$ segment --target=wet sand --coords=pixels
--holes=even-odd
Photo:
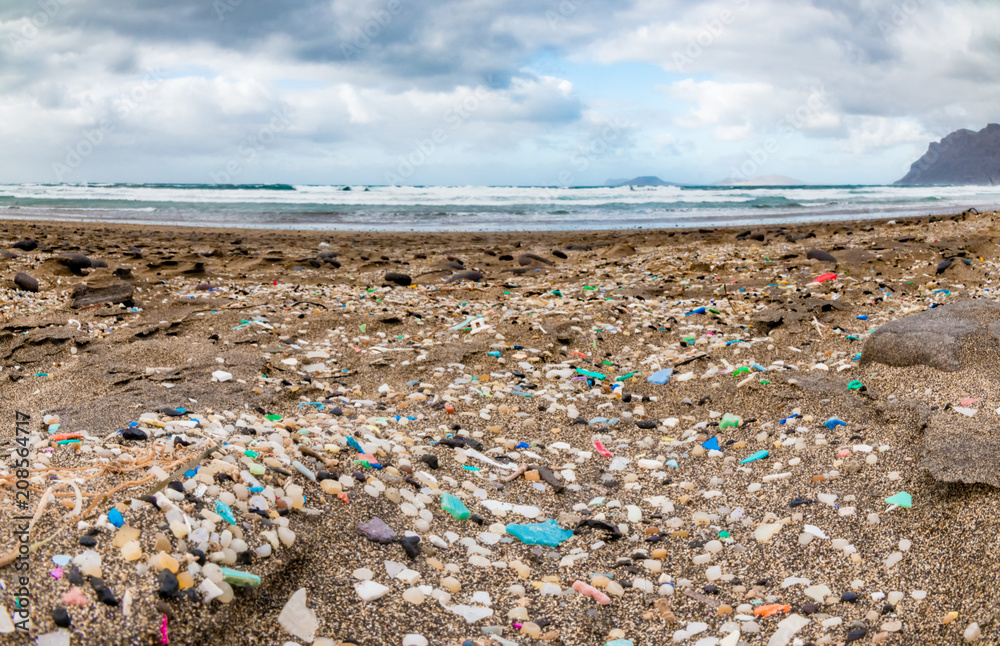
[[[928,368],[861,367],[855,359],[872,328],[931,305],[994,295],[1000,235],[994,213],[884,221],[706,230],[450,234],[299,232],[0,221],[0,289],[0,394],[4,401],[0,441],[7,464],[14,445],[14,410],[32,416],[32,511],[54,480],[77,478],[85,513],[71,519],[72,489],[32,527],[32,542],[51,540],[30,555],[34,634],[53,632],[52,608],[68,608],[73,644],[159,644],[165,614],[171,644],[307,644],[276,621],[291,594],[304,586],[318,622],[315,638],[367,646],[401,644],[406,634],[423,635],[431,644],[496,643],[484,626],[517,643],[603,644],[620,637],[642,645],[668,642],[693,622],[708,625],[682,643],[740,633],[746,644],[767,643],[790,614],[809,620],[796,636],[804,642],[839,644],[865,626],[859,643],[959,644],[968,625],[978,622],[984,643],[998,643],[1000,492],[988,486],[942,483],[921,466],[922,407],[942,409],[976,397],[982,426],[994,427],[1000,391],[990,379],[957,378]],[[303,508],[261,514],[232,504],[248,553],[227,566],[262,577],[260,587],[236,589],[232,603],[202,602],[204,572],[194,569],[192,594],[161,599],[150,562],[160,532],[182,571],[197,559],[166,523],[166,509],[217,528],[207,552],[220,552],[225,523],[202,513],[237,484],[220,472],[207,478],[218,489],[188,490],[156,506],[138,501],[170,472],[212,446],[240,470],[272,460],[258,480],[271,489],[304,488]],[[102,556],[101,575],[120,603],[101,605],[88,581],[79,585],[90,606],[66,606],[70,566],[57,580],[53,556],[80,554],[89,529]],[[623,536],[585,527],[557,548],[525,546],[499,525],[550,518],[572,531],[583,518],[614,523]],[[376,515],[400,535],[419,534],[421,554],[411,560],[399,543],[376,544],[356,529]],[[141,560],[125,561],[105,516],[114,504],[140,533]],[[297,471],[284,458],[355,481],[344,501]],[[131,291],[126,303],[72,308],[74,289]],[[613,573],[611,604],[601,606],[570,587]],[[359,567],[390,590],[377,601],[362,602],[354,588]],[[253,553],[284,520],[296,538],[264,558]],[[441,510],[440,492],[456,494],[482,522],[455,519]],[[550,467],[563,487],[508,476],[521,466]],[[51,444],[43,416],[59,415],[59,432],[83,435],[78,446]],[[0,476],[0,515],[15,515],[13,476]],[[496,465],[441,442],[449,434],[470,438]],[[400,562],[421,576],[414,585],[390,578],[384,561]],[[364,468],[346,436],[375,452],[384,469]],[[488,509],[486,499],[538,508],[537,517]],[[116,432],[141,419],[149,440],[124,440]],[[912,495],[913,509],[889,509],[883,499],[904,490]],[[12,613],[12,567],[5,567],[0,604]],[[493,327],[476,335],[455,327],[477,314]],[[470,624],[452,610],[458,604],[493,613]],[[37,294],[21,290],[11,281],[21,271],[41,282]],[[83,254],[108,266],[72,269],[68,254]],[[429,586],[420,606],[401,597],[412,586]],[[664,367],[675,371],[666,385],[647,383],[647,376]],[[0,553],[13,547],[12,526],[0,527]],[[819,584],[831,591],[818,604],[803,591]],[[777,522],[780,531],[763,543],[754,531]],[[440,581],[448,575],[462,585],[446,599]],[[836,264],[807,258],[810,249],[832,253]],[[481,281],[447,280],[463,271],[481,271]],[[412,286],[386,282],[386,272],[407,274]],[[754,616],[755,608],[788,604],[771,617]],[[739,417],[739,426],[717,429],[724,413]],[[828,538],[801,539],[807,525],[819,528]],[[3,633],[0,644],[30,644],[24,637]],[[768,458],[743,465],[738,461],[763,449]],[[700,448],[717,435],[721,456]],[[22,240],[38,240],[37,250],[13,249]],[[542,583],[559,585],[559,595],[542,594]],[[424,453],[438,458],[437,470],[418,459]],[[175,418],[158,411],[165,407],[188,410]],[[881,595],[904,594],[894,608]],[[183,430],[170,420],[198,420]],[[848,423],[827,430],[831,417]],[[515,561],[531,570],[521,579]]]

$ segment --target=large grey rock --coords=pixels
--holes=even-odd
[[[969,300],[946,305],[907,316],[879,327],[866,341],[862,353],[862,366],[875,362],[895,367],[928,366],[939,370],[953,372],[972,367],[996,366],[1000,356],[1000,305],[993,301],[981,300]]]

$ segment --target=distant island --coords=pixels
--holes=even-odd
[[[607,181],[606,185],[610,187],[635,186],[645,187],[652,186],[680,186],[678,184],[665,181],[655,176],[643,176],[630,179],[612,179]]]
[[[800,180],[785,176],[784,175],[763,175],[750,178],[737,178],[729,177],[714,183],[715,186],[749,186],[753,187],[768,186],[804,186],[808,184]]]
[[[909,172],[894,184],[899,185],[1000,185],[1000,124],[992,123],[977,132],[966,129],[960,129],[948,135],[939,142],[930,143],[928,150],[921,158],[912,164]]]

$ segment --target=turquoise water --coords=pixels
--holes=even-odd
[[[168,184],[0,184],[0,218],[17,219],[203,226],[327,230],[444,231],[561,230],[660,228],[793,223],[954,213],[975,207],[981,211],[1000,208],[1000,187],[795,186],[783,187],[523,187],[457,186],[399,187],[381,186],[319,186],[276,184],[231,186]]]

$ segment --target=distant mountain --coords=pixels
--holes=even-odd
[[[894,184],[899,185],[1000,185],[1000,124],[994,123],[977,132],[965,129],[958,130],[948,135],[939,142],[930,143],[928,150],[917,162],[913,163],[908,173]]]
[[[808,183],[790,177],[779,175],[762,175],[751,178],[726,178],[715,183],[716,186],[803,186]]]
[[[655,176],[643,176],[630,179],[612,179],[607,181],[606,185],[611,187],[632,186],[680,186],[678,184],[667,182]]]

